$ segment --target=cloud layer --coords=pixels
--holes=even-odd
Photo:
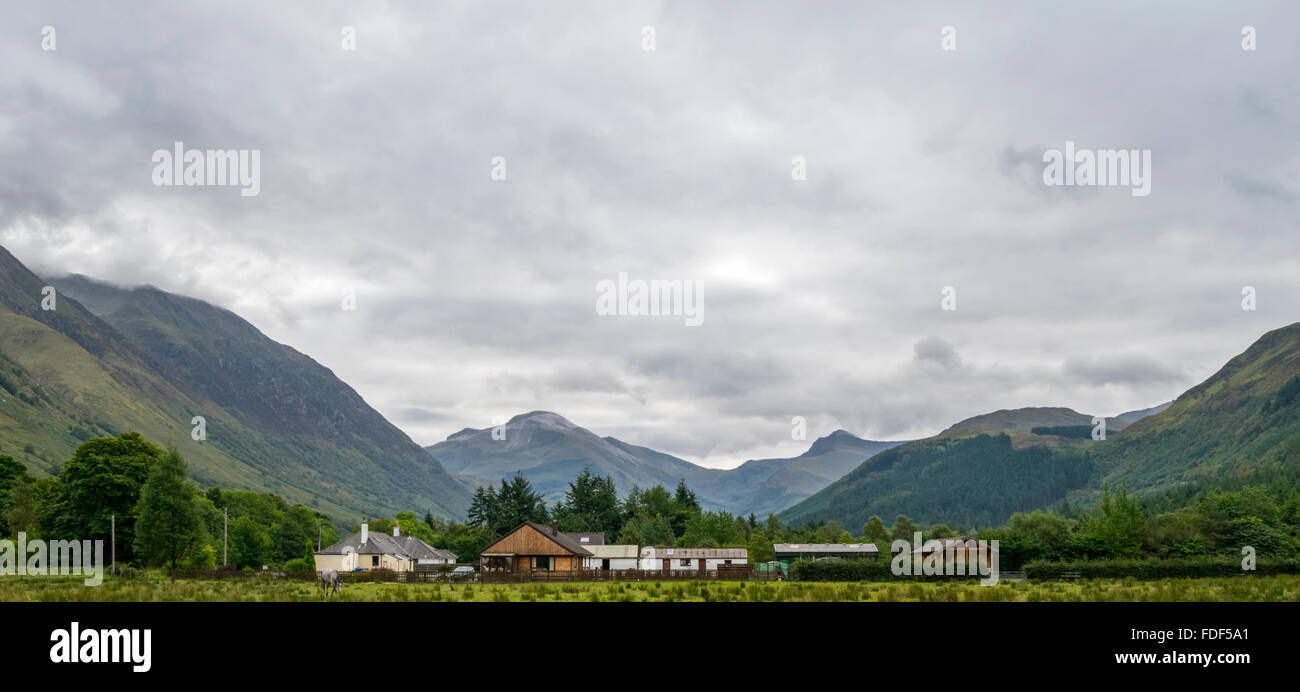
[[[40,3],[8,13],[0,38],[0,242],[40,273],[78,272],[123,284],[147,283],[222,305],[329,367],[422,445],[526,410],[554,409],[582,426],[714,466],[802,451],[808,443],[790,440],[791,417],[805,416],[812,436],[842,428],[881,440],[930,435],[967,416],[1021,405],[1061,405],[1104,415],[1157,404],[1196,384],[1264,332],[1300,317],[1297,210],[1300,11],[1282,4],[1209,8],[1162,2],[1092,8],[1009,2],[996,13],[969,7],[831,3],[399,3],[373,4],[165,3],[127,14],[110,5]],[[1150,148],[1154,167],[1151,195],[1135,199],[1127,189],[1043,186],[1041,153],[1070,141],[1087,148]],[[262,150],[261,194],[242,198],[234,188],[153,187],[150,154],[178,140],[190,147]],[[633,278],[703,281],[706,321],[690,328],[679,318],[597,316],[595,284],[623,272]],[[1257,27],[1258,51],[1242,51],[1240,30]],[[1258,310],[1240,310],[1240,290],[1256,287]],[[356,27],[357,51],[341,50],[341,27]],[[41,28],[57,29],[57,51],[41,51]],[[957,50],[940,50],[942,27],[956,28]],[[940,309],[942,287],[956,287],[956,311]],[[506,157],[506,181],[490,177],[495,156]],[[791,180],[793,157],[806,161],[807,180]],[[643,27],[654,27],[655,51],[643,51]],[[356,311],[339,307],[346,290],[356,291]]]

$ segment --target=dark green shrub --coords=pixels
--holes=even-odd
[[[1132,578],[1142,580],[1153,580],[1173,578],[1224,577],[1249,575],[1300,574],[1300,559],[1259,559],[1254,571],[1243,570],[1240,557],[1223,558],[1170,559],[1158,560],[1106,560],[1079,562],[1032,562],[1025,566],[1026,578],[1037,580],[1057,580],[1076,573],[1080,578],[1093,579],[1113,579]]]

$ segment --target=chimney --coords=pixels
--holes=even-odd
[[[361,524],[360,542],[363,544],[367,543],[368,539],[368,525],[367,521],[363,520]]]
[[[400,536],[400,527],[396,524],[393,525],[393,530],[392,534],[395,538]]]
[[[553,521],[552,523],[551,532],[552,536],[558,537],[558,521]]]

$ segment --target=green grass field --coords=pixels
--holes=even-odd
[[[1007,582],[987,588],[974,583],[900,582],[828,583],[798,582],[660,582],[509,584],[423,584],[371,583],[346,585],[341,595],[330,600],[386,602],[962,602],[1294,601],[1300,600],[1300,575],[1143,581],[1129,580],[1085,580],[1065,582]],[[99,587],[86,587],[76,578],[0,577],[0,601],[48,602],[53,601],[107,601],[284,602],[325,600],[318,587],[309,582],[259,579],[181,580],[174,583],[154,574],[148,578],[108,579]]]

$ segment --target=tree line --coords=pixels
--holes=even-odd
[[[217,488],[201,490],[186,478],[186,461],[174,447],[160,448],[133,431],[112,437],[89,439],[78,447],[56,476],[38,479],[30,475],[22,463],[0,454],[0,535],[11,538],[22,532],[32,538],[113,541],[118,564],[189,569],[213,569],[223,560],[225,522],[229,517],[227,561],[239,568],[256,569],[266,566],[313,570],[315,546],[331,544],[340,538],[329,517],[301,505],[291,505],[278,495]]]

